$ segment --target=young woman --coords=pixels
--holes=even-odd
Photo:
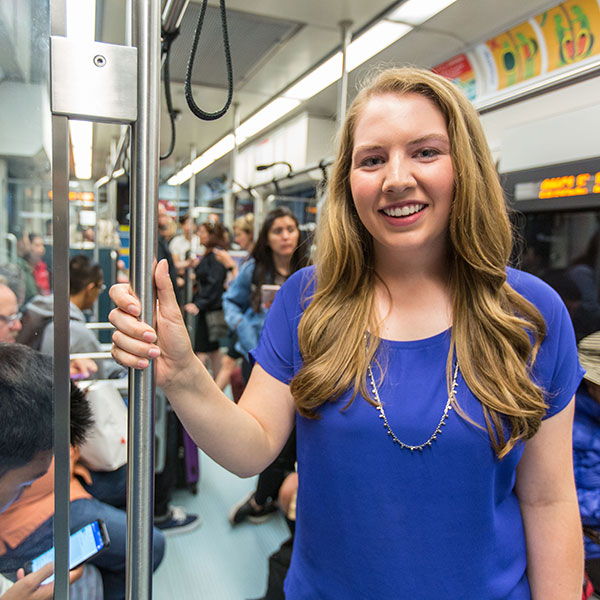
[[[301,243],[298,222],[292,211],[285,207],[276,207],[267,214],[250,258],[242,267],[238,276],[223,296],[223,305],[227,323],[237,337],[235,348],[243,356],[242,377],[245,383],[250,376],[251,368],[248,357],[251,350],[256,347],[271,301],[264,289],[264,285],[281,286],[290,275],[306,264],[305,245]],[[273,463],[261,472],[256,490],[232,507],[229,518],[232,526],[247,520],[257,523],[263,521],[277,510],[275,502],[280,487],[288,473],[293,472],[296,459],[296,438],[292,435]]]
[[[287,600],[367,598],[484,598],[488,600],[575,600],[581,597],[582,539],[572,470],[571,431],[574,393],[582,376],[569,317],[559,297],[538,278],[507,267],[512,245],[510,225],[498,178],[477,114],[463,95],[446,79],[419,69],[386,70],[358,94],[346,117],[329,186],[328,202],[318,226],[316,268],[294,274],[277,294],[253,357],[257,360],[239,405],[227,401],[192,355],[163,263],[158,265],[155,275],[160,303],[157,332],[138,320],[139,302],[125,285],[113,289],[114,356],[125,365],[145,369],[154,358],[157,379],[190,432],[209,455],[240,476],[255,474],[274,459],[296,423],[299,483],[295,545],[285,591]]]
[[[265,319],[268,307],[263,304],[263,285],[282,285],[290,275],[306,264],[305,246],[300,243],[300,233],[297,220],[292,211],[285,207],[277,207],[267,214],[256,243],[250,255],[250,259],[241,267],[238,277],[234,280],[223,297],[223,306],[227,323],[238,339],[235,348],[246,360],[249,353],[257,344]]]
[[[200,225],[199,230],[200,243],[205,247],[205,252],[195,271],[197,289],[192,302],[184,305],[184,310],[193,315],[198,315],[194,350],[200,356],[203,361],[210,360],[213,376],[217,378],[221,365],[221,355],[219,339],[212,339],[207,320],[207,313],[222,310],[222,296],[225,289],[225,283],[227,275],[227,269],[219,262],[214,254],[214,250],[218,247],[224,248],[226,244],[225,237],[225,229],[219,222],[207,221]]]

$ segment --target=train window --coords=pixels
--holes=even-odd
[[[574,324],[577,340],[600,329],[600,209],[587,211],[527,213],[516,218],[517,240],[515,246],[515,264],[524,270],[533,273],[546,281],[560,294],[570,312]]]

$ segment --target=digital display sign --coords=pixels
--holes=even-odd
[[[542,199],[584,195],[593,194],[600,194],[600,171],[595,173],[580,173],[546,178],[542,180],[539,187],[538,198]]]

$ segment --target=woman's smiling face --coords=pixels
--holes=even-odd
[[[373,238],[377,261],[401,254],[402,259],[417,258],[422,252],[433,253],[441,258],[446,254],[449,217],[454,193],[454,171],[450,151],[450,141],[444,116],[437,106],[427,98],[417,93],[391,94],[371,96],[358,117],[355,128],[350,183],[354,204],[360,219]]]

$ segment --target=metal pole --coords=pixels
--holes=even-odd
[[[53,387],[54,419],[54,452],[55,464],[54,487],[54,525],[55,571],[54,598],[69,600],[69,596],[70,468],[70,382],[68,349],[70,344],[69,317],[70,302],[69,297],[69,209],[68,202],[69,184],[69,136],[68,121],[66,117],[52,115],[52,167],[53,247],[54,336]],[[51,35],[66,36],[66,0],[51,0]]]
[[[227,190],[224,196],[223,207],[223,222],[226,228],[228,228],[231,232],[233,225],[235,208],[234,204],[233,187],[233,182],[235,178],[235,174],[236,162],[238,154],[238,146],[236,133],[239,126],[239,103],[233,103],[233,124],[234,146],[230,158],[230,166],[227,184]]]
[[[157,231],[157,204],[159,160],[160,44],[160,0],[135,0],[133,16],[134,30],[134,43],[138,50],[137,89],[138,118],[133,127],[132,167],[131,238],[131,284],[141,303],[142,308],[141,319],[148,324],[154,323],[153,264],[156,253]],[[129,380],[129,423],[127,501],[127,539],[126,600],[149,600],[152,596],[152,538],[154,491],[154,416],[155,404],[153,367],[143,371],[131,370]]]
[[[165,32],[172,33],[177,30],[180,25],[190,0],[167,0],[162,15],[162,27]]]
[[[351,32],[352,21],[348,20],[340,21],[340,27],[342,42],[342,72],[338,87],[338,102],[337,119],[338,129],[340,128],[344,120],[347,108],[348,88],[347,50],[352,38],[352,30]]]
[[[195,242],[196,222],[195,212],[196,202],[196,173],[189,179],[188,190],[188,213],[190,220],[191,235],[190,244],[190,256],[195,256],[198,251],[198,248]],[[193,284],[191,276],[192,268],[187,268],[185,274],[184,303],[191,303],[193,294]],[[190,336],[192,336],[194,319],[190,313],[184,312],[184,319]],[[196,148],[192,147],[190,154],[190,163],[196,158],[197,152]],[[177,186],[178,192],[181,186]]]
[[[117,183],[116,179],[111,179],[107,185],[107,195],[108,217],[113,223],[113,224],[117,222]],[[117,145],[115,139],[111,140],[110,155],[110,159],[111,165],[115,165],[118,159],[117,156]]]
[[[254,199],[254,240],[257,241],[265,216],[265,202],[264,197],[252,188],[250,192]]]

